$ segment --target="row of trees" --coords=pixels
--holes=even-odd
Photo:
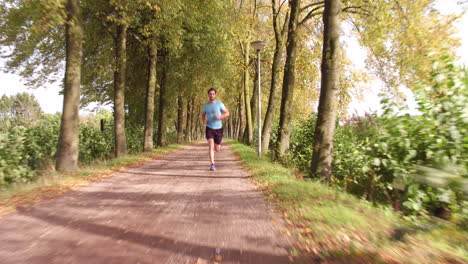
[[[0,99],[0,133],[4,133],[8,131],[15,126],[25,126],[27,127],[33,125],[35,121],[39,119],[42,113],[42,110],[36,98],[32,94],[26,93],[20,93],[13,95],[9,96],[3,95]]]
[[[63,111],[57,157],[57,170],[72,170],[77,167],[78,155],[78,112],[80,105],[93,101],[104,103],[112,102],[114,106],[114,124],[115,156],[127,155],[127,141],[124,128],[129,123],[144,123],[144,151],[152,150],[154,137],[160,147],[167,144],[166,135],[172,101],[176,97],[180,115],[186,107],[188,113],[186,135],[190,139],[199,124],[195,119],[199,115],[197,95],[201,89],[215,82],[214,75],[222,76],[229,59],[225,50],[227,39],[225,31],[226,18],[222,16],[208,20],[209,14],[225,13],[228,6],[220,2],[206,3],[202,1],[4,1],[1,5],[2,12],[1,35],[2,45],[12,48],[8,55],[7,69],[18,71],[28,80],[30,85],[43,85],[45,81],[55,80],[51,73],[60,74],[65,68]],[[177,126],[181,133],[183,119],[179,117]],[[155,111],[157,115],[157,127],[154,123]],[[158,130],[157,136],[153,137],[155,126]]]
[[[229,135],[253,145],[256,113],[256,81],[253,55],[250,51],[250,41],[263,38],[269,44],[264,53],[261,73],[270,72],[262,81],[262,93],[270,95],[263,101],[268,104],[264,119],[262,133],[262,152],[267,153],[273,145],[272,154],[281,160],[289,150],[292,122],[304,119],[318,106],[318,115],[313,146],[312,174],[330,178],[334,130],[337,116],[344,116],[350,96],[360,92],[363,73],[352,67],[340,40],[343,24],[347,24],[369,52],[368,67],[387,84],[388,91],[396,93],[399,86],[412,87],[416,79],[424,83],[428,78],[431,56],[438,57],[441,52],[450,53],[459,42],[451,37],[455,17],[444,17],[432,8],[434,0],[414,1],[406,0],[387,1],[347,0],[288,0],[207,1],[195,0],[112,0],[108,1],[72,0],[40,0],[17,1],[11,0],[0,3],[0,45],[10,48],[4,50],[9,70],[19,72],[31,86],[43,85],[47,81],[59,79],[65,68],[64,93],[64,105],[56,167],[61,170],[76,169],[78,157],[78,110],[81,105],[91,102],[112,103],[114,107],[114,120],[115,156],[125,155],[127,147],[124,127],[130,123],[144,126],[143,149],[150,152],[154,141],[160,146],[167,144],[166,132],[174,127],[179,141],[191,139],[201,127],[199,119],[201,107],[208,87],[221,88],[221,98],[230,109],[232,114],[225,124]],[[431,35],[431,42],[425,41]]]

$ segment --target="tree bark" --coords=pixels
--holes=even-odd
[[[257,119],[257,114],[258,88],[258,76],[259,75],[255,74],[253,84],[252,94],[250,102],[251,114],[252,120],[252,124],[253,130],[255,130]],[[256,64],[257,64],[255,61],[255,69],[257,69],[257,68]]]
[[[163,65],[162,70],[160,87],[159,110],[158,136],[157,145],[161,147],[167,145],[167,137],[166,133],[167,127],[167,116],[166,112],[167,104],[167,96],[166,92],[167,88],[167,76],[169,64],[169,53],[166,47],[164,53]]]
[[[289,149],[291,126],[291,117],[292,107],[295,85],[295,73],[298,30],[298,19],[300,11],[300,0],[290,0],[290,17],[288,25],[288,34],[286,52],[286,61],[284,71],[281,106],[280,111],[280,121],[278,131],[278,149],[276,153],[277,158],[281,158]]]
[[[238,131],[237,131],[239,120],[238,111],[239,113],[239,103],[237,102],[235,109],[235,111],[229,116],[232,116],[231,123],[231,138],[236,139]]]
[[[114,125],[115,147],[115,157],[125,156],[127,153],[127,146],[125,130],[125,107],[124,103],[125,99],[126,73],[126,51],[127,29],[127,24],[122,24],[117,26],[117,36],[115,46],[116,44],[116,69],[114,73]]]
[[[279,10],[277,12],[276,7],[275,0],[272,0],[273,17],[273,25],[275,36],[275,50],[272,64],[271,73],[270,94],[267,109],[265,116],[262,132],[262,153],[268,153],[269,149],[269,144],[272,126],[278,98],[279,75],[281,70],[280,63],[281,65],[281,59],[284,46],[284,40],[286,35],[288,16],[286,16],[283,24],[283,28],[281,29],[278,22]]]
[[[195,99],[193,96],[191,99],[191,105],[190,110],[191,114],[190,125],[190,137],[193,141],[194,140],[196,139],[195,129],[196,131],[196,123],[195,125],[196,119],[202,118],[198,116],[196,116],[195,109]]]
[[[246,129],[244,137],[246,139],[245,143],[248,145],[251,145],[253,141],[253,127],[250,102],[249,101],[249,94],[250,96],[249,87],[249,72],[248,68],[249,64],[249,53],[250,47],[249,49],[248,44],[245,45],[244,56],[244,70],[243,75],[244,85],[243,83],[244,93],[245,108],[246,114]]]
[[[197,118],[196,121],[196,136],[197,140],[200,140],[202,136],[202,134],[204,130],[204,129],[201,118]],[[198,111],[196,116],[198,117],[201,116],[201,112],[199,111]]]
[[[244,102],[243,92],[241,92],[239,96],[238,120],[237,135],[236,135],[238,140],[240,140],[242,138],[243,134],[242,135],[243,129],[242,131],[243,121],[243,115],[242,117],[243,109],[243,100]]]
[[[154,110],[154,97],[156,86],[156,77],[157,55],[156,40],[152,39],[150,44],[148,46],[149,59],[148,78],[147,90],[146,99],[145,120],[144,135],[144,151],[148,152],[152,151],[153,147],[153,132]]]
[[[186,108],[187,113],[186,126],[185,137],[188,142],[190,142],[192,141],[191,132],[191,121],[192,117],[191,108],[191,100],[190,97],[187,101],[187,110]]]
[[[178,105],[177,126],[177,143],[179,143],[183,142],[183,119],[184,117],[183,112],[184,107],[183,102],[183,98],[180,94],[177,101]]]
[[[76,170],[78,166],[79,144],[79,112],[80,94],[81,72],[82,57],[83,53],[82,48],[84,31],[82,21],[80,15],[79,0],[68,0],[66,3],[67,21],[66,28],[66,64],[64,86],[64,98],[59,140],[57,152],[56,168],[60,171],[71,171]]]
[[[330,181],[332,170],[332,160],[333,142],[336,119],[336,113],[338,102],[337,97],[339,90],[338,61],[340,26],[340,19],[339,15],[341,7],[341,0],[326,0],[323,16],[324,30],[324,38],[322,55],[321,74],[321,87],[315,133],[314,138],[313,153],[311,165],[311,174],[320,177],[324,177],[326,181]]]
[[[233,126],[234,124],[233,119],[234,117],[230,115],[228,120],[229,128],[229,133],[228,135],[232,140],[233,136],[234,126]]]

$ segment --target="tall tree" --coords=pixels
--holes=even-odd
[[[157,55],[156,38],[152,37],[149,41],[148,48],[148,55],[149,59],[148,68],[148,79],[146,99],[145,120],[144,131],[144,135],[143,150],[147,152],[152,151],[153,147],[153,130],[154,108],[154,97],[156,86],[157,76]]]
[[[301,8],[301,0],[290,0],[289,2],[290,10],[286,51],[286,60],[284,70],[280,115],[280,121],[278,129],[278,145],[276,153],[275,152],[277,158],[281,158],[289,149],[291,130],[292,107],[294,98],[296,62],[297,52],[297,47],[300,28],[311,18],[320,13],[318,12],[323,6],[323,2],[319,1],[315,2],[315,1]],[[299,17],[302,11],[309,11],[300,21]]]
[[[238,4],[234,17],[238,24],[238,30],[236,33],[239,50],[242,55],[242,60],[240,64],[242,75],[242,83],[243,101],[245,113],[245,130],[243,134],[243,139],[245,143],[249,145],[253,143],[253,130],[254,126],[252,118],[252,108],[250,103],[251,97],[251,93],[250,86],[253,86],[250,82],[250,48],[251,50],[250,41],[251,43],[254,28],[257,21],[257,11],[258,4],[256,0],[252,1],[239,1],[235,4]]]
[[[250,48],[247,42],[243,44],[244,65],[243,63],[243,83],[244,103],[246,115],[245,117],[246,119],[246,128],[244,134],[245,143],[249,145],[253,143],[253,128],[252,111],[251,106],[249,101],[250,93],[249,88],[250,84],[249,81],[250,77],[249,68],[250,57],[249,56],[250,52]]]
[[[257,117],[258,97],[258,75],[254,73],[253,84],[252,88],[253,87],[250,99],[251,116],[252,120],[252,126],[255,127],[255,125],[257,122]],[[252,62],[252,64],[257,65],[257,64],[256,60]],[[257,69],[257,66],[253,67],[249,67]]]
[[[178,107],[177,118],[177,143],[181,143],[183,140],[183,126],[184,114],[184,110],[183,97],[181,96],[179,96],[177,100]]]
[[[81,78],[82,50],[83,32],[84,31],[80,15],[80,11],[79,0],[67,0],[66,5],[67,18],[66,23],[66,61],[64,87],[64,97],[59,140],[57,153],[56,168],[60,171],[71,171],[76,169],[78,165],[78,156],[79,132],[78,128],[79,116],[80,88]]]
[[[281,8],[287,0],[283,0],[278,7],[277,0],[272,0],[272,11],[273,17],[272,21],[273,25],[273,30],[275,38],[275,47],[271,70],[271,78],[269,99],[262,130],[262,153],[267,153],[269,149],[270,136],[278,98],[280,73],[281,69],[280,65],[283,52],[285,37],[288,29],[287,25],[289,18],[289,12],[287,12],[282,21],[281,18]]]
[[[191,122],[190,122],[192,118],[192,110],[191,112],[192,106],[191,108],[192,103],[190,102],[192,102],[191,98],[189,98],[187,99],[186,108],[186,117],[185,134],[185,138],[187,141],[191,141],[192,140],[191,135]]]
[[[321,86],[318,110],[314,139],[313,152],[311,168],[312,175],[320,176],[329,181],[331,176],[333,143],[338,102],[337,97],[339,90],[339,75],[338,71],[339,67],[338,63],[339,49],[341,0],[326,0],[323,15],[324,30],[323,37],[323,44],[321,70]]]
[[[292,115],[291,111],[293,96],[293,90],[295,83],[295,72],[296,54],[297,44],[298,26],[300,11],[300,6],[301,0],[289,0],[290,8],[290,17],[288,25],[288,33],[287,42],[288,40],[286,59],[283,83],[282,92],[282,96],[280,114],[280,121],[278,131],[278,144],[277,157],[284,155],[289,148],[289,141],[291,130],[290,124]]]
[[[127,24],[125,21],[125,14],[122,9],[119,13],[119,23],[117,26],[117,34],[115,40],[115,60],[114,83],[114,129],[115,151],[115,156],[118,157],[127,155],[127,146],[125,130],[125,99],[126,77],[126,70],[127,60],[126,56],[127,46]]]
[[[169,49],[167,46],[167,42],[162,37],[162,43],[163,47],[161,49],[163,53],[162,70],[160,82],[159,99],[159,112],[158,125],[157,146],[166,146],[167,144],[166,129],[167,131],[167,105],[168,107],[167,98],[168,74],[169,70],[169,66],[170,54]]]

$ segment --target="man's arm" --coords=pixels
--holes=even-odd
[[[229,117],[230,114],[228,110],[227,109],[226,107],[223,111],[222,109],[222,115],[216,115],[216,118],[219,120],[223,119],[227,117]]]
[[[206,126],[207,123],[207,119],[206,114],[207,113],[203,112],[202,117],[203,122]]]

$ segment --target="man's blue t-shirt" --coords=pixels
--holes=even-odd
[[[207,128],[208,127],[212,129],[221,129],[222,127],[222,121],[215,118],[215,115],[221,115],[222,111],[226,109],[223,103],[219,101],[216,100],[212,103],[208,103],[204,104],[203,112],[205,113],[208,120],[207,124]]]

